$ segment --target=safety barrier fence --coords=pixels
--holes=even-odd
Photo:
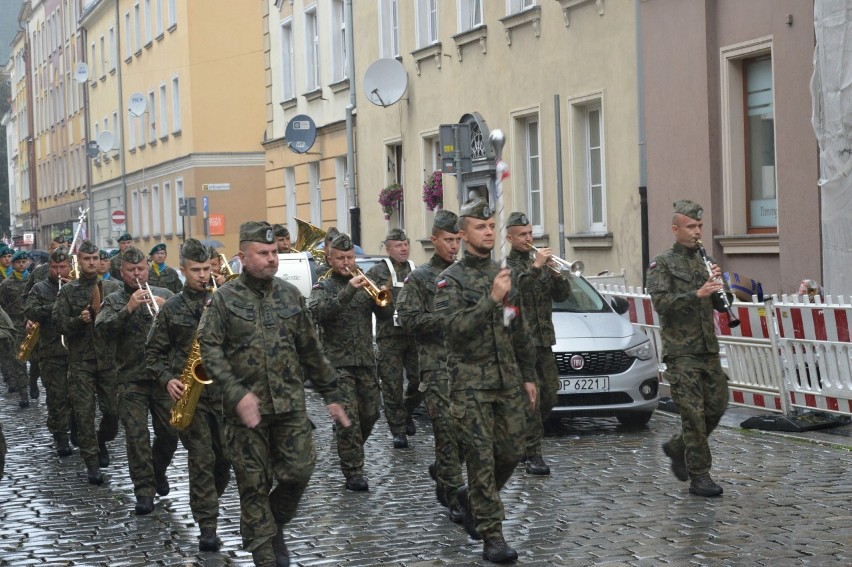
[[[852,417],[852,343],[849,338],[852,327],[852,305],[845,303],[842,296],[833,301],[830,296],[823,299],[817,296],[812,304],[806,296],[781,295],[759,303],[755,297],[752,303],[734,301],[733,309],[742,324],[731,328],[726,314],[716,314],[716,331],[726,372],[729,378],[730,402],[735,405],[788,415],[804,410],[815,410]],[[639,288],[609,285],[596,285],[598,291],[608,300],[615,296],[626,298],[629,307],[625,316],[650,339],[657,355],[662,383],[666,383],[658,316],[649,295]]]

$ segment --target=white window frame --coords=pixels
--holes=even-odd
[[[145,13],[144,16],[145,20],[144,25],[145,41],[144,45],[148,46],[152,44],[152,17],[151,0],[144,0]]]
[[[417,31],[417,48],[423,48],[438,43],[439,39],[439,21],[438,0],[416,0],[415,26]]]
[[[507,0],[507,15],[519,13],[532,8],[536,5],[536,0]]]
[[[545,213],[545,203],[542,179],[541,146],[541,124],[538,114],[527,116],[523,123],[524,146],[524,191],[526,204],[525,209],[530,220],[534,234],[539,235],[544,233]],[[535,123],[535,154],[533,153],[531,130],[531,125]],[[533,203],[538,200],[537,214]],[[537,186],[533,183],[537,178]],[[532,176],[535,170],[536,176]]]
[[[139,194],[137,190],[133,190],[131,194],[132,212],[131,210],[132,230],[134,233],[139,234],[140,232],[140,205]]]
[[[131,16],[130,11],[126,11],[124,16],[125,24],[125,60],[131,60],[133,53],[133,49],[131,21]]]
[[[158,39],[164,35],[163,12],[163,0],[156,0],[155,8],[156,30]]]
[[[150,193],[148,190],[147,186],[140,188],[141,222],[141,237],[146,238],[151,236],[150,227],[150,221],[151,217],[150,212],[151,207],[150,204]]]
[[[134,48],[135,46],[135,53],[141,51],[142,42],[141,17],[141,10],[138,1],[134,5],[134,17],[135,39]]]
[[[185,198],[184,189],[184,182],[182,177],[175,178],[175,196],[174,201],[175,207],[175,211],[179,211],[179,203],[181,198]],[[176,220],[175,234],[179,236],[184,235],[184,217],[178,217]]]
[[[380,55],[384,58],[394,58],[400,56],[399,17],[398,4],[398,0],[377,0],[378,2]]]
[[[157,139],[156,124],[156,108],[155,110],[156,98],[155,91],[151,90],[148,94],[148,107],[147,111],[149,132],[148,141],[149,144],[156,144]]]
[[[312,92],[320,88],[320,70],[319,47],[319,27],[316,6],[315,4],[304,10],[305,28],[305,68],[306,92]]]
[[[96,44],[93,40],[90,45],[91,52],[90,61],[90,81],[93,85],[96,83],[98,75],[97,70],[97,53]]]
[[[136,117],[130,113],[127,121],[128,127],[127,146],[130,152],[135,152],[137,146],[136,131]]]
[[[106,43],[106,37],[102,34],[99,39],[100,51],[100,78],[104,79],[106,75],[108,60],[107,62]]]
[[[159,95],[160,111],[159,122],[160,120],[159,130],[160,140],[168,140],[168,108],[167,87],[165,82],[162,82],[159,86]]]
[[[346,178],[347,172],[347,159],[345,155],[334,158],[335,175],[336,215],[336,226],[338,230],[344,233],[349,233],[348,222],[349,218],[348,195],[348,183]]]
[[[115,29],[111,26],[108,31],[109,35],[109,54],[110,58],[109,63],[109,71],[114,72],[116,68],[116,60],[118,55],[116,42]]]
[[[174,75],[171,80],[172,85],[172,133],[176,134],[181,132],[181,125],[180,92],[180,84],[179,75]]]
[[[587,219],[589,231],[595,233],[605,233],[607,229],[606,183],[604,117],[602,105],[596,105],[592,104],[585,107],[584,133],[584,153],[586,177],[585,191],[587,198]],[[590,116],[591,112],[598,112],[599,146],[592,148],[590,138],[591,133],[590,129],[591,121]],[[592,154],[595,149],[600,153],[600,184],[592,184]],[[597,186],[599,190],[601,203],[600,208],[601,219],[597,222],[593,219],[594,215],[593,194]]]
[[[348,63],[347,56],[345,16],[344,13],[345,8],[343,0],[332,0],[331,34],[333,45],[333,82],[339,82],[348,78]]]
[[[295,68],[294,38],[293,31],[293,22],[292,17],[282,20],[280,25],[281,29],[282,55],[282,93],[283,101],[294,99],[296,95]]]
[[[310,207],[311,223],[317,226],[322,226],[322,190],[320,174],[320,161],[312,161],[307,163],[308,169],[308,187]]]
[[[160,193],[158,184],[153,184],[151,189],[152,213],[152,232],[155,237],[159,237],[161,234],[161,225],[160,202]]]
[[[457,0],[458,28],[459,32],[467,31],[482,26],[484,22],[483,5],[483,0]]]
[[[170,236],[173,234],[173,230],[172,226],[173,222],[172,218],[174,210],[171,189],[171,181],[163,181],[163,231],[165,236]]]
[[[286,214],[288,229],[295,239],[298,235],[298,228],[295,222],[297,206],[296,183],[295,167],[284,167],[284,184],[285,198]]]
[[[177,23],[176,16],[176,0],[168,0],[168,8],[167,12],[168,18],[168,22],[167,29],[171,31],[175,27]]]

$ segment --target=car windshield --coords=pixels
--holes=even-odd
[[[571,294],[569,298],[561,302],[553,302],[553,312],[572,312],[577,313],[600,312],[607,312],[611,311],[610,307],[591,285],[588,281],[581,277],[566,276],[570,284],[571,290]]]

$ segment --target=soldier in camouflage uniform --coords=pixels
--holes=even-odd
[[[26,409],[30,404],[28,394],[28,379],[26,363],[18,360],[16,355],[25,336],[28,325],[24,313],[24,290],[29,274],[26,269],[30,262],[25,251],[17,251],[12,258],[12,264],[13,270],[10,276],[0,283],[0,305],[6,312],[16,327],[16,334],[11,342],[12,348],[5,365],[4,370],[8,369],[10,376],[10,382],[19,396],[19,406]]]
[[[384,411],[393,440],[393,448],[406,448],[410,445],[406,435],[414,435],[416,427],[411,414],[424,398],[419,389],[420,372],[418,368],[417,351],[414,334],[403,329],[399,323],[397,316],[385,321],[376,321],[376,341],[378,349],[378,375],[381,386]],[[389,231],[383,243],[388,252],[388,258],[372,267],[366,275],[378,285],[390,289],[395,303],[405,279],[414,269],[414,263],[409,260],[410,242],[402,229],[396,228]],[[404,389],[405,376],[408,383]]]
[[[526,424],[536,400],[534,347],[524,324],[523,313],[518,310],[508,326],[504,325],[504,300],[514,300],[509,269],[502,269],[490,257],[496,238],[493,214],[485,200],[477,198],[463,204],[459,217],[459,229],[466,246],[465,257],[442,272],[436,285],[435,312],[442,320],[448,354],[447,364],[450,377],[450,410],[465,452],[469,487],[462,487],[455,492],[463,513],[464,525],[470,536],[484,539],[483,558],[493,562],[509,562],[517,559],[517,553],[503,538],[502,525],[505,515],[499,492],[511,476],[524,449]]]
[[[119,246],[118,253],[114,255],[110,258],[110,271],[111,277],[119,281],[121,280],[121,254],[133,245],[133,238],[129,233],[125,233],[118,238],[118,244]]]
[[[405,330],[415,333],[420,373],[420,389],[424,394],[425,404],[432,420],[435,448],[435,462],[430,467],[430,474],[436,482],[436,494],[440,503],[447,507],[450,520],[459,524],[463,517],[456,498],[456,490],[464,484],[461,467],[463,458],[449,411],[449,389],[444,338],[440,320],[434,312],[434,300],[438,275],[453,263],[460,246],[456,214],[443,209],[435,214],[431,238],[435,251],[429,262],[416,268],[407,278],[398,298],[397,305],[398,316]]]
[[[98,461],[98,446],[95,428],[96,384],[98,367],[97,348],[94,336],[94,322],[103,297],[102,285],[97,274],[99,255],[98,249],[90,240],[84,240],[77,249],[77,259],[79,278],[63,285],[53,306],[53,319],[59,333],[65,336],[65,341],[68,351],[68,386],[70,394],[73,418],[76,422],[77,440],[82,458],[87,468],[88,481],[93,484],[101,484],[103,480]]]
[[[185,394],[185,387],[180,379],[196,337],[196,328],[211,294],[206,290],[210,280],[210,257],[208,249],[196,239],[187,239],[181,247],[180,269],[186,278],[183,291],[166,301],[158,315],[146,347],[146,363],[148,370],[175,402]],[[196,524],[200,527],[199,551],[218,551],[221,543],[216,533],[219,510],[219,498],[224,492],[230,478],[230,461],[225,453],[224,429],[222,419],[222,399],[220,390],[195,384],[193,388],[203,388],[191,422],[188,427],[178,434],[188,454],[190,505]]]
[[[331,242],[327,257],[332,269],[332,275],[314,285],[308,303],[313,318],[322,329],[324,350],[335,369],[343,405],[352,422],[352,427],[337,427],[335,431],[342,472],[346,479],[345,486],[350,491],[366,491],[369,487],[363,471],[364,461],[364,446],[379,416],[380,410],[380,392],[376,375],[376,361],[372,341],[372,313],[379,321],[391,319],[393,306],[379,307],[363,287],[368,283],[365,275],[352,277],[351,272],[356,267],[354,246],[348,235],[340,234]]]
[[[3,309],[0,307],[0,343],[12,341],[11,340],[15,333],[15,329],[13,323]],[[2,427],[2,423],[0,423],[0,480],[2,480],[5,466],[5,456],[7,452],[7,446]]]
[[[168,394],[149,373],[145,365],[145,342],[154,322],[150,311],[159,309],[174,294],[163,288],[151,286],[151,298],[146,287],[148,268],[145,256],[140,250],[130,247],[122,255],[122,289],[107,296],[95,323],[99,334],[112,336],[115,340],[117,371],[121,393],[120,414],[125,431],[128,464],[136,498],[135,511],[137,515],[152,513],[154,506],[154,492],[162,496],[168,494],[170,489],[166,472],[177,447],[178,433],[168,424],[172,401]],[[150,438],[148,417],[151,413],[155,437],[152,445]]]
[[[13,270],[12,265],[12,257],[15,251],[4,244],[0,248],[0,281],[3,281],[11,275]]]
[[[340,233],[335,227],[331,227],[326,233],[324,240],[324,245],[323,250],[326,255],[325,260],[317,264],[315,269],[318,277],[321,277],[330,272],[331,268],[328,261],[327,256],[330,249],[331,243]]]
[[[72,452],[69,442],[69,436],[71,413],[68,383],[68,352],[61,342],[61,338],[52,316],[53,310],[59,291],[60,281],[67,284],[70,268],[70,257],[66,248],[60,247],[50,253],[48,277],[32,288],[26,299],[24,311],[26,318],[39,324],[39,338],[36,346],[41,362],[42,378],[46,393],[46,401],[48,413],[47,426],[54,438],[58,455],[62,457],[69,456]]]
[[[276,239],[277,250],[279,254],[291,252],[291,238],[289,230],[283,224],[276,224],[273,226]]]
[[[559,383],[559,374],[551,348],[555,343],[555,333],[552,320],[552,301],[565,301],[570,296],[570,284],[553,265],[550,248],[541,248],[532,259],[530,251],[533,242],[532,227],[527,216],[521,212],[512,212],[507,221],[507,238],[512,248],[507,260],[507,265],[512,271],[512,284],[519,296],[519,306],[523,312],[528,331],[535,346],[536,362],[536,381],[538,401],[528,424],[525,452],[527,473],[535,475],[550,475],[550,469],[542,457],[541,445],[544,432],[543,426],[556,402]]]
[[[174,293],[179,293],[183,287],[177,271],[165,264],[167,253],[165,244],[161,243],[154,246],[149,253],[151,260],[148,279],[150,285],[165,288]]]
[[[98,371],[96,377],[96,382],[98,405],[102,416],[99,424],[97,433],[99,460],[100,467],[107,467],[110,463],[110,455],[106,443],[114,440],[118,434],[120,397],[121,395],[115,361],[115,338],[109,334],[96,329],[95,339],[98,361]],[[113,278],[109,272],[109,254],[104,250],[99,250],[99,276],[102,280],[103,294],[104,298],[124,287],[120,279]]]
[[[251,552],[256,565],[290,565],[282,528],[295,516],[298,504],[314,469],[316,454],[311,432],[312,425],[307,415],[303,384],[306,374],[311,376],[318,392],[323,396],[330,416],[343,427],[350,426],[341,404],[332,369],[323,354],[303,297],[295,286],[275,277],[278,266],[278,256],[272,226],[265,222],[245,222],[240,227],[240,257],[244,268],[239,277],[213,294],[211,303],[202,316],[198,331],[201,356],[208,374],[223,399],[226,439],[230,448],[240,496],[241,518],[240,528],[244,548]]]
[[[9,389],[9,393],[14,393],[17,379],[11,366],[11,356],[0,356],[0,371],[2,371],[4,383],[5,381]],[[5,244],[0,244],[0,284],[12,273],[11,260],[13,252]],[[17,345],[12,345],[14,337],[9,338],[0,342],[4,343],[4,350],[10,352],[16,352]]]
[[[680,411],[682,431],[662,446],[664,451],[671,460],[673,473],[681,481],[691,480],[689,492],[707,497],[722,495],[723,490],[709,475],[712,462],[708,439],[720,420],[728,404],[727,379],[720,364],[719,347],[714,326],[713,309],[724,310],[720,293],[723,289],[733,299],[724,284],[719,267],[713,264],[711,277],[697,248],[702,234],[702,208],[692,201],[681,200],[674,203],[675,210],[671,229],[676,242],[671,249],[656,257],[650,264],[648,274],[648,290],[660,319],[663,354],[672,396]]]

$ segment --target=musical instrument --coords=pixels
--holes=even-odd
[[[77,257],[75,251],[76,246],[85,220],[89,209],[80,207],[78,209],[80,213],[78,217],[78,224],[70,246],[68,250],[70,258],[71,267],[68,278],[69,281],[79,279],[80,274]],[[60,338],[62,345],[67,348],[64,335],[63,334]],[[62,277],[59,280],[59,288],[61,291],[62,281]]]
[[[156,301],[149,285],[147,282],[144,284],[144,288],[139,279],[137,277],[136,282],[139,289],[145,289],[147,293],[147,298],[151,300],[150,302],[146,302],[146,306],[148,311],[152,318],[156,318],[159,312],[159,307]]]
[[[729,319],[728,326],[731,328],[735,328],[740,325],[740,321],[733,312],[729,299],[723,285],[722,289],[717,292],[720,295],[724,310],[727,314]],[[719,280],[713,275],[712,263],[706,254],[703,244],[701,240],[696,240],[697,249],[702,258],[709,275],[714,278],[714,282]]]
[[[298,218],[294,218],[298,228],[298,236],[296,241],[291,248],[296,251],[301,252],[310,252],[317,264],[325,262],[326,251],[317,248],[318,244],[326,237],[326,231]]]
[[[577,260],[572,262],[552,255],[549,259],[554,261],[557,265],[557,266],[546,264],[548,268],[549,268],[556,273],[561,273],[562,271],[567,269],[570,273],[576,277],[581,276],[584,271],[584,262]],[[530,248],[537,253],[540,253],[540,248],[530,244]]]
[[[37,322],[32,322],[20,346],[16,355],[17,360],[23,363],[27,361],[35,347],[39,338],[40,324]]]
[[[350,272],[353,277],[355,277],[363,274],[368,283],[363,288],[371,297],[379,307],[384,307],[390,305],[392,301],[392,295],[390,290],[380,288],[375,282],[368,278],[360,268],[355,268]]]
[[[200,346],[198,340],[198,331],[196,330],[185,365],[179,379],[184,387],[183,394],[172,406],[169,423],[178,430],[185,430],[191,423],[204,386],[211,384],[212,380],[208,378],[201,361]]]
[[[239,277],[239,274],[234,273],[225,256],[222,252],[218,254],[220,265],[218,272],[218,275],[224,277],[224,284]],[[214,291],[218,289],[219,285],[217,284],[215,276],[210,278],[211,280]]]

